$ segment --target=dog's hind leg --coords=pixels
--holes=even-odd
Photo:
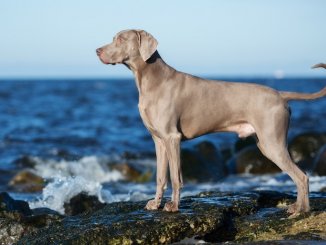
[[[269,117],[265,122],[264,127],[260,127],[256,130],[257,134],[258,141],[257,145],[261,151],[265,156],[276,164],[281,170],[289,175],[296,185],[297,189],[297,199],[296,203],[289,206],[288,211],[289,213],[293,213],[307,212],[310,210],[309,201],[309,183],[308,176],[293,162],[287,149],[286,138],[287,134],[288,122],[288,114],[281,111],[281,113],[276,113],[273,117]]]
[[[290,213],[296,213],[307,212],[310,210],[309,203],[309,182],[308,177],[292,160],[287,150],[284,146],[280,146],[272,145],[266,146],[259,141],[258,146],[264,155],[276,164],[281,170],[289,175],[296,185],[297,189],[297,202],[289,206],[288,211]]]

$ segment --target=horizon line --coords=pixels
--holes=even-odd
[[[0,75],[0,81],[11,80],[23,81],[38,80],[95,80],[134,80],[134,76],[56,76],[58,77],[52,76],[21,76],[13,77],[15,76],[1,77]],[[288,79],[322,79],[325,77],[321,75],[315,75],[311,76],[307,75],[289,75],[282,77],[278,77],[271,75],[199,75],[201,78],[206,79],[218,80],[223,79],[273,79],[277,80]]]

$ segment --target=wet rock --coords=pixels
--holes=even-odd
[[[30,227],[25,225],[25,224],[20,222],[20,220],[10,219],[6,219],[0,218],[0,244],[13,244],[19,240],[24,234],[31,232],[36,231],[36,228]]]
[[[96,196],[89,196],[85,193],[81,193],[77,195],[70,199],[69,203],[65,203],[64,206],[66,216],[67,215],[74,215],[81,214],[81,213],[94,211],[102,208],[106,205],[102,203],[101,203]]]
[[[289,218],[285,211],[273,208],[262,208],[255,215],[240,217],[235,219],[235,226],[237,233],[234,240],[241,243],[245,242],[260,241],[269,241],[279,240],[298,241],[298,244],[313,244],[311,241],[326,240],[326,213],[324,210],[326,204],[321,203],[326,201],[324,199],[318,201],[312,198],[311,202],[312,212],[299,215],[298,216]],[[304,241],[308,241],[308,243],[300,243]],[[284,243],[288,245],[292,243]]]
[[[10,180],[9,185],[10,189],[19,192],[41,192],[45,185],[45,182],[43,178],[39,176],[28,170],[23,170],[19,172]]]
[[[304,240],[326,239],[324,232],[326,221],[325,217],[326,197],[315,198],[311,200],[312,212],[289,219],[285,209],[277,207],[294,202],[293,196],[271,191],[260,191],[258,192],[234,193],[204,192],[198,195],[182,199],[179,213],[168,213],[160,211],[145,211],[143,208],[146,202],[124,202],[108,204],[101,209],[74,216],[66,216],[59,222],[54,222],[50,226],[28,234],[22,238],[17,244],[50,244],[76,244],[166,244],[189,240],[196,242],[200,240],[206,242],[248,242],[252,243],[263,240]]]
[[[315,159],[314,164],[313,172],[318,175],[321,176],[326,176],[326,145],[324,145],[320,150],[317,155]]]
[[[7,193],[3,192],[0,195],[0,244],[11,244],[17,241],[27,230],[30,231],[35,229],[28,229],[23,222],[24,215],[30,215],[32,212],[29,207],[27,203],[23,201],[19,201],[12,199]]]
[[[221,230],[222,236],[216,233],[208,234],[203,237],[204,241],[213,242],[221,242],[228,241],[228,244],[259,244],[279,244],[278,241],[288,241],[281,244],[312,244],[311,241],[322,240],[325,242],[326,238],[325,229],[326,231],[326,212],[324,211],[326,207],[326,196],[318,198],[311,199],[311,212],[292,217],[287,214],[286,209],[280,208],[296,201],[293,196],[272,191],[261,191],[256,193],[260,195],[257,201],[259,207],[256,212],[246,215],[234,216],[229,220],[228,225]],[[265,242],[267,241],[271,241],[271,243]]]
[[[154,173],[154,169],[151,167],[147,166],[147,167],[140,164],[134,164],[131,162],[125,162],[123,163],[111,163],[109,166],[111,170],[116,170],[120,172],[123,176],[126,181],[141,183],[150,181],[153,177]]]
[[[54,210],[44,207],[40,208],[36,208],[31,210],[32,211],[32,215],[36,216],[41,215],[46,215],[61,216],[62,218],[62,215],[58,212]]]
[[[276,173],[281,171],[275,164],[264,156],[256,146],[250,146],[245,148],[236,154],[233,158],[229,160],[228,164],[229,172],[235,174],[241,174],[245,173],[256,174],[263,174]]]
[[[293,160],[298,164],[298,166],[304,170],[312,170],[313,166],[313,160],[319,150],[322,146],[326,144],[326,133],[317,133],[312,132],[308,133],[305,133],[297,136],[292,139],[289,145],[289,151]]]
[[[224,164],[223,158],[220,153],[212,143],[205,141],[195,146],[195,149],[185,149],[181,150],[181,165],[183,174],[183,178],[185,182],[203,182],[216,181],[221,179],[225,177],[227,173],[226,168]]]
[[[224,225],[228,212],[240,215],[252,213],[256,206],[258,196],[254,193],[243,194],[243,196],[238,196],[239,203],[242,203],[240,208],[231,197],[236,197],[232,194],[210,193],[204,193],[192,198],[185,198],[182,202],[181,211],[173,214],[160,211],[145,211],[143,208],[146,202],[139,202],[135,203],[127,202],[114,203],[107,205],[103,208],[92,213],[88,213],[77,216],[64,218],[61,222],[53,225],[46,229],[42,229],[37,232],[24,237],[18,244],[47,244],[49,240],[53,243],[80,244],[166,244],[179,241],[186,237],[191,237],[196,235],[203,236],[207,233],[213,232]],[[232,203],[235,204],[233,209]]]
[[[27,202],[13,199],[7,193],[3,192],[0,195],[0,244],[12,244],[18,241],[22,237],[26,234],[30,233],[35,232],[40,228],[46,227],[55,222],[62,218],[57,212],[47,209],[35,210],[31,210]]]
[[[19,200],[15,200],[10,197],[8,193],[4,192],[0,193],[0,209],[1,215],[4,215],[16,212],[17,213],[23,215],[29,215],[32,213],[27,202]]]
[[[282,240],[293,241],[325,240],[326,216],[324,211],[326,207],[326,196],[311,199],[312,212],[294,217],[290,219],[285,209],[279,207],[291,203],[295,200],[294,196],[271,191],[255,191],[257,192],[235,193],[204,192],[195,196],[183,198],[181,204],[179,213],[166,213],[161,210],[155,211],[145,211],[143,208],[146,202],[123,202],[107,204],[100,208],[74,216],[59,216],[54,213],[49,222],[38,223],[27,216],[25,217],[30,223],[23,221],[25,233],[16,244],[166,244],[183,241],[193,241],[194,243],[199,241],[216,243],[217,242],[240,243],[249,242]],[[33,210],[34,215],[49,215],[48,210]],[[1,230],[1,218],[0,220],[0,232]]]

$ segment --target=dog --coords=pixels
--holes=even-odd
[[[153,200],[148,201],[145,210],[155,210],[160,207],[162,198],[167,182],[167,170],[169,166],[170,176],[173,190],[171,201],[166,203],[163,210],[170,212],[178,211],[180,199],[180,190],[183,185],[180,160],[180,145],[181,141],[195,138],[205,134],[216,132],[236,132],[240,138],[256,135],[257,139],[257,145],[262,153],[282,170],[289,175],[296,185],[297,189],[297,202],[288,206],[288,212],[294,214],[309,211],[309,183],[307,175],[297,167],[291,158],[287,149],[287,134],[290,114],[288,104],[288,100],[310,100],[320,98],[326,95],[326,87],[315,93],[280,92],[268,87],[256,84],[216,81],[199,78],[176,70],[164,62],[157,50],[158,42],[152,35],[142,30],[126,30],[120,32],[113,38],[113,42],[95,50],[99,58],[104,64],[124,64],[133,72],[139,94],[139,112],[144,124],[152,136],[155,145],[157,160],[156,194]],[[313,67],[326,67],[323,63]]]

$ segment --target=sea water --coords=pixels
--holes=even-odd
[[[33,160],[33,166],[29,167],[31,171],[47,180],[47,184],[41,193],[10,193],[13,197],[29,201],[31,207],[48,207],[63,212],[63,203],[69,201],[71,197],[81,192],[97,196],[101,202],[131,201],[144,200],[153,197],[155,190],[155,181],[144,183],[127,182],[119,171],[111,169],[109,163],[119,161],[126,156],[155,169],[154,146],[150,135],[143,125],[138,112],[138,93],[133,79],[117,79],[95,80],[0,80],[0,191],[8,191],[7,181],[17,172],[27,166],[21,166],[19,158],[26,156]],[[241,191],[265,189],[289,192],[296,191],[293,182],[284,174],[258,176],[250,175],[231,175],[217,183],[186,184],[182,192],[182,196],[195,194],[201,191],[211,190],[226,191]],[[309,131],[326,132],[326,99],[307,102],[290,102],[292,113],[289,134],[290,139],[297,134]],[[257,83],[270,86],[276,89],[285,91],[314,92],[324,87],[326,83],[323,79],[228,79],[233,81]],[[237,139],[237,135],[224,133],[205,136],[182,144],[182,147],[190,148],[201,141],[208,140],[221,150],[232,147]],[[318,191],[326,186],[326,177],[310,176],[310,191]],[[167,195],[172,194],[168,188]]]

